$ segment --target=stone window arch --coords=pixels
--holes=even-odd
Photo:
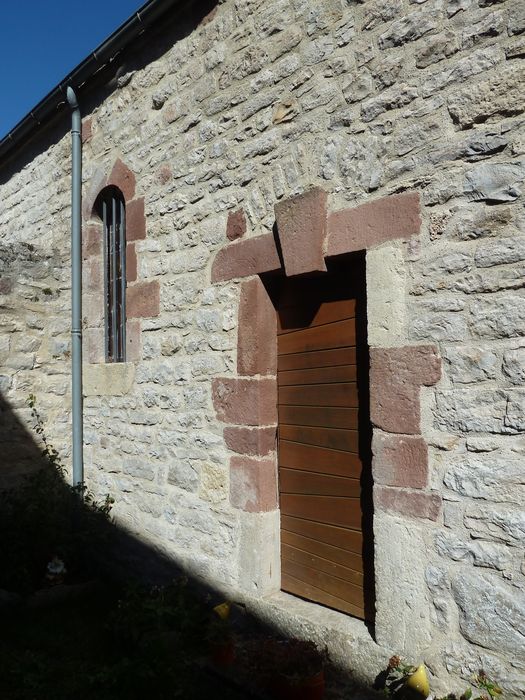
[[[119,188],[110,185],[104,188],[97,198],[95,205],[96,212],[102,223],[103,235],[103,266],[104,300],[104,335],[105,357],[106,362],[124,362],[126,358],[126,289],[127,285],[126,268],[126,206],[123,194]]]

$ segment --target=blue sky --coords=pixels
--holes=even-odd
[[[0,140],[21,119],[78,64],[132,14],[144,4],[144,0],[54,0],[2,0],[0,14]]]

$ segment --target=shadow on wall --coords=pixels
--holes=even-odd
[[[148,698],[228,698],[232,700],[253,697],[249,688],[260,669],[263,640],[280,632],[249,615],[241,605],[234,605],[230,620],[217,626],[212,607],[222,601],[222,595],[207,582],[186,576],[175,559],[169,559],[113,523],[108,515],[110,502],[95,503],[87,492],[83,502],[65,480],[59,457],[45,439],[43,451],[0,393],[0,436],[2,489],[0,495],[0,655],[3,670],[0,676],[0,696],[10,700],[90,698],[100,700]],[[222,674],[208,661],[211,648],[223,647],[233,633],[237,640],[237,662]],[[341,698],[368,694],[367,688],[359,687],[342,669],[327,667],[327,683],[342,690]],[[41,429],[37,413],[33,410],[36,433]],[[243,677],[241,687],[231,679],[239,676]]]

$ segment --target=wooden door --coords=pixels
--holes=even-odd
[[[373,579],[371,549],[370,433],[368,411],[368,355],[366,347],[366,318],[364,314],[364,281],[353,266],[311,279],[294,279],[282,281],[278,296],[278,347],[279,489],[281,516],[281,545],[282,589],[286,591],[362,618],[370,619],[373,606],[370,591]]]

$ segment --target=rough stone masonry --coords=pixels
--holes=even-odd
[[[366,680],[375,676],[394,652],[429,666],[438,691],[459,690],[481,666],[503,686],[507,698],[519,698],[525,690],[525,194],[525,4],[509,0],[223,0],[206,20],[182,34],[154,61],[145,48],[110,85],[89,100],[93,110],[84,118],[84,352],[86,477],[95,493],[114,495],[116,520],[201,578],[209,581],[284,629],[326,642],[333,656]],[[409,405],[405,429],[391,428],[379,405],[374,420],[375,540],[377,611],[375,636],[358,620],[279,592],[278,507],[263,475],[275,468],[275,416],[263,395],[272,385],[272,358],[254,359],[256,339],[239,342],[239,320],[251,317],[240,301],[249,293],[264,322],[256,275],[281,263],[266,242],[275,222],[275,205],[317,187],[327,193],[328,224],[349,216],[359,223],[361,207],[404,193],[416,193],[421,224],[415,235],[383,237],[367,248],[368,341],[387,385]],[[31,428],[26,396],[35,393],[49,439],[68,461],[70,424],[69,259],[70,144],[66,121],[57,138],[28,155],[23,146],[0,180],[0,392],[19,417]],[[128,204],[128,363],[104,365],[101,248],[93,213],[94,198],[105,184],[119,184]],[[254,264],[248,286],[235,274],[213,282],[211,269],[222,248],[239,245],[235,265]],[[245,397],[235,406],[255,411],[252,421],[224,409],[232,386]],[[413,346],[441,359],[439,371],[413,365]],[[3,432],[3,460],[20,454],[15,436]],[[402,380],[389,364],[394,356],[405,368]],[[345,229],[331,239],[334,246],[347,244]],[[4,468],[6,482],[15,475]]]

